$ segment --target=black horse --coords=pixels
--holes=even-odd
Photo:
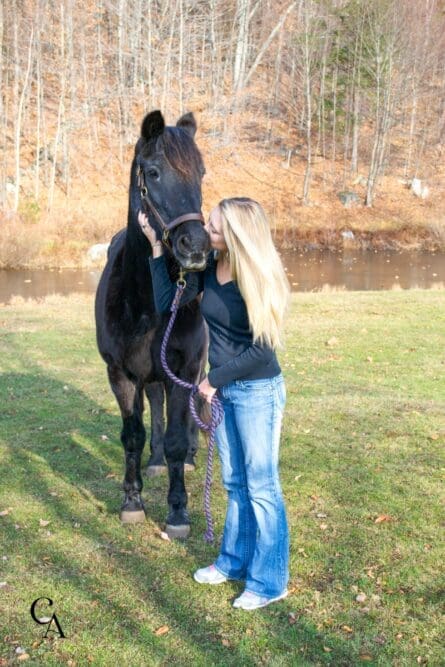
[[[190,529],[184,480],[184,464],[186,460],[192,463],[197,446],[198,431],[190,415],[187,391],[171,382],[162,369],[160,358],[160,347],[169,316],[155,313],[149,261],[152,248],[140,229],[137,219],[139,209],[146,210],[151,223],[166,246],[165,256],[170,277],[174,281],[178,278],[180,265],[187,270],[204,270],[210,246],[209,238],[203,226],[201,185],[204,169],[202,158],[194,142],[196,123],[192,114],[183,115],[174,127],[165,126],[162,114],[155,110],[144,118],[131,169],[128,218],[127,227],[116,234],[110,244],[107,262],[97,289],[95,310],[98,348],[107,365],[109,381],[120,408],[123,422],[121,440],[125,450],[126,471],[123,486],[125,494],[120,517],[125,524],[143,521],[146,515],[142,498],[141,458],[146,436],[143,423],[144,391],[148,399],[151,411],[150,457],[147,472],[156,471],[167,462],[169,477],[167,532],[174,537],[186,537]],[[198,301],[194,300],[180,307],[168,346],[167,362],[170,368],[179,378],[196,383],[202,376],[206,358],[206,333]],[[164,397],[167,403],[167,427],[164,420]]]

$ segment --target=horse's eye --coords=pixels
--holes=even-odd
[[[159,170],[154,167],[150,167],[147,171],[147,176],[152,180],[159,180],[160,176]]]

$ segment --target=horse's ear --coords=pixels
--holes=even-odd
[[[165,127],[165,123],[162,114],[159,110],[148,113],[142,123],[141,132],[141,136],[147,141],[148,141],[159,136],[163,133]]]
[[[176,126],[182,129],[188,133],[193,139],[197,130],[197,125],[193,113],[190,112],[184,115],[177,121]]]
[[[140,137],[136,143],[135,148],[135,156],[137,156],[140,152],[142,148],[142,147],[145,143],[144,139],[143,139]]]

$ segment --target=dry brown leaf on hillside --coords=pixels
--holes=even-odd
[[[39,521],[39,525],[42,527],[45,527],[49,525],[51,521],[47,520],[40,519]]]
[[[154,633],[156,636],[160,636],[164,635],[168,633],[170,629],[169,627],[170,626],[164,625],[155,630]]]
[[[393,521],[393,519],[391,516],[384,514],[382,514],[377,517],[374,522],[376,524],[380,524],[380,523]]]

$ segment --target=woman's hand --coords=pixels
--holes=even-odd
[[[201,396],[205,398],[208,403],[211,403],[213,397],[217,390],[217,389],[211,386],[206,376],[199,385],[198,390]]]
[[[138,222],[140,226],[143,233],[149,241],[153,248],[157,243],[161,244],[161,241],[157,241],[156,232],[150,224],[147,216],[141,211],[139,211],[138,216]]]

